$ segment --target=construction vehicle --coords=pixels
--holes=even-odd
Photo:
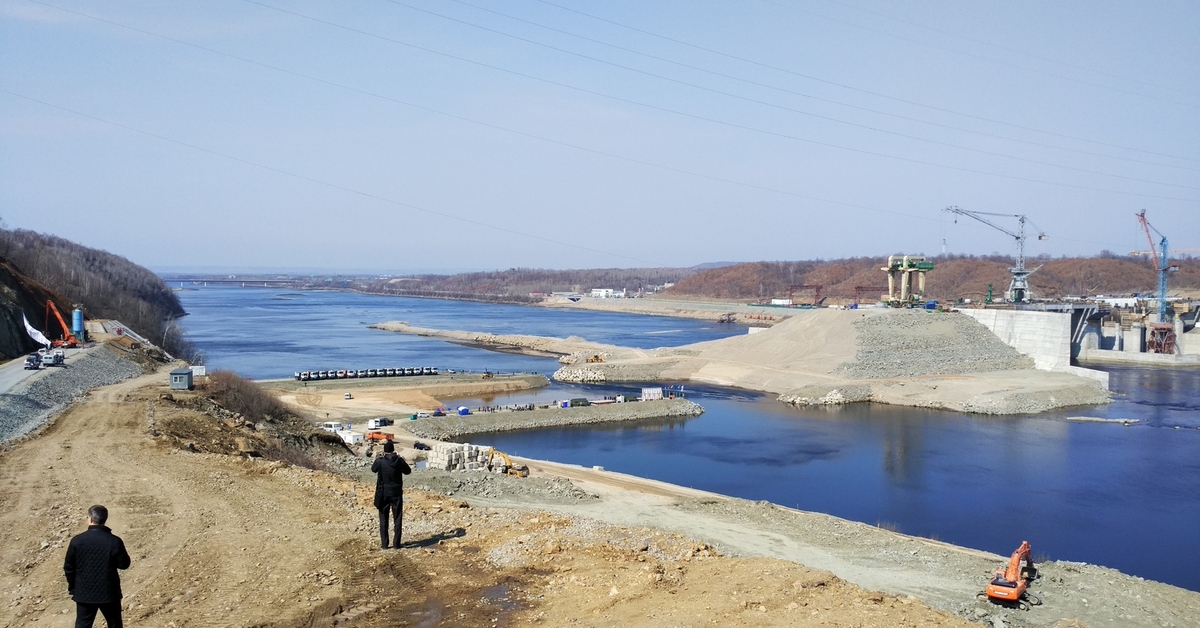
[[[489,451],[486,465],[489,470],[517,477],[529,477],[529,470],[527,466],[514,463],[508,455],[492,448]],[[499,461],[494,462],[498,457]]]
[[[46,329],[49,330],[50,318],[52,312],[64,332],[61,339],[56,339],[51,341],[53,346],[58,347],[63,347],[74,348],[79,346],[79,341],[72,332],[70,327],[66,324],[58,309],[51,300],[47,300],[46,305]]]
[[[988,584],[984,591],[978,594],[979,599],[986,599],[992,602],[1014,604],[1022,610],[1028,610],[1033,605],[1041,605],[1041,599],[1028,592],[1028,583],[1038,575],[1031,557],[1031,549],[1028,541],[1024,541],[1011,556],[1006,568],[996,570],[993,580]]]
[[[394,435],[390,433],[386,433],[376,429],[377,430],[369,430],[366,434],[366,441],[375,441],[388,442],[393,441]]]
[[[605,358],[598,354],[591,356],[587,358],[587,363],[601,363],[605,362]]]
[[[482,375],[482,379],[491,379],[494,377],[492,373],[488,372],[486,372]]]

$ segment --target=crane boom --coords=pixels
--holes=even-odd
[[[948,213],[970,217],[1008,235],[1016,240],[1018,247],[1018,251],[1015,267],[1008,269],[1012,275],[1007,298],[1014,303],[1024,302],[1028,299],[1029,293],[1027,277],[1038,269],[1026,270],[1025,265],[1025,259],[1024,248],[1026,239],[1025,226],[1027,222],[1036,228],[1026,215],[1020,214],[1006,214],[965,210],[955,206],[950,206],[943,209]],[[1017,218],[1019,226],[1015,232],[983,217],[990,216]],[[1039,229],[1037,239],[1042,240],[1048,239],[1047,235]]]
[[[62,340],[52,341],[57,346],[61,346],[74,347],[78,346],[78,339],[75,337],[70,328],[65,322],[58,309],[51,300],[47,300],[46,305],[46,328],[49,329],[49,317],[52,312],[63,330]]]
[[[1159,323],[1167,322],[1166,304],[1167,278],[1170,271],[1168,264],[1168,241],[1166,236],[1151,226],[1145,215],[1147,210],[1143,209],[1140,213],[1135,214],[1150,244],[1150,253],[1155,269],[1158,274],[1158,305],[1157,314]],[[1159,235],[1161,239],[1156,250],[1151,231]]]

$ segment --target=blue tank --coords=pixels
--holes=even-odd
[[[77,308],[72,311],[72,332],[75,337],[81,339],[83,338],[83,313],[81,309]]]

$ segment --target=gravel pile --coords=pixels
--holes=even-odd
[[[698,416],[704,412],[700,405],[685,399],[664,399],[655,401],[620,403],[569,408],[541,408],[530,411],[505,411],[456,416],[435,417],[408,422],[405,427],[418,437],[436,440],[448,440],[472,434],[572,425],[627,421],[668,417]]]
[[[938,313],[921,310],[894,310],[884,315],[866,316],[854,322],[858,349],[854,360],[840,365],[833,373],[855,379],[871,379],[971,373],[1034,368],[1033,360],[1004,343],[983,325],[969,317],[951,313]]]
[[[99,347],[73,357],[65,366],[56,367],[30,382],[22,382],[7,393],[0,395],[0,441],[7,441],[31,432],[51,417],[94,388],[113,384],[144,374],[143,367],[136,362],[105,347]]]
[[[597,496],[581,490],[564,478],[518,477],[496,474],[485,471],[447,471],[429,468],[416,470],[406,479],[405,487],[458,497],[474,497],[498,499],[519,499],[523,501],[547,504],[569,504],[598,500]]]
[[[627,382],[650,382],[668,379],[663,373],[677,364],[678,360],[663,360],[650,363],[635,364],[625,363],[577,363],[562,367],[553,374],[552,378],[557,381],[580,383]],[[684,351],[676,350],[671,355],[683,355]]]

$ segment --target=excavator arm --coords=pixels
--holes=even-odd
[[[65,345],[69,347],[78,346],[78,340],[71,331],[70,327],[67,325],[58,309],[51,300],[47,300],[46,305],[47,310],[46,317],[47,318],[46,327],[49,328],[49,317],[52,312],[63,330],[62,340],[54,343],[57,345]]]
[[[1015,583],[1022,578],[1022,572],[1021,563],[1025,562],[1032,571],[1033,565],[1030,555],[1030,546],[1028,541],[1023,541],[1020,547],[1013,553],[1007,566],[1003,573],[1004,578],[1006,581]],[[998,571],[997,575],[1001,575]]]
[[[997,570],[992,581],[988,584],[984,592],[980,594],[990,600],[1000,602],[1015,603],[1027,610],[1029,604],[1040,604],[1040,599],[1027,593],[1030,575],[1036,573],[1031,556],[1031,550],[1028,541],[1024,541],[1012,555],[1005,568]]]

